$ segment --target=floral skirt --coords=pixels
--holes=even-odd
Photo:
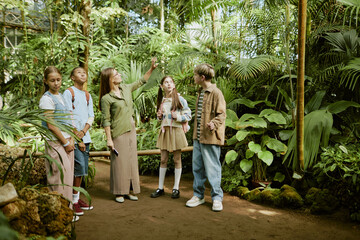
[[[170,152],[172,152],[176,150],[180,150],[188,146],[187,140],[184,132],[182,128],[180,127],[173,127],[172,126],[171,131],[169,126],[165,127],[164,128],[164,133],[161,129],[158,138],[156,147],[161,149],[162,150],[166,150]]]

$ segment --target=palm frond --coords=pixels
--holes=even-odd
[[[352,19],[355,19],[355,24],[357,28],[359,14],[360,8],[360,2],[357,0],[338,0],[338,2],[344,4],[346,7],[344,17],[344,24],[347,19],[349,22],[350,27],[352,23]],[[346,17],[348,14],[348,18]]]
[[[255,58],[249,59],[242,59],[238,62],[235,63],[230,67],[229,72],[230,75],[240,80],[241,81],[246,81],[250,79],[250,78],[254,78],[258,76],[258,75],[268,71],[272,68],[278,65],[278,63],[282,62],[282,61],[274,57],[270,56],[260,56]]]
[[[360,58],[356,58],[352,60],[348,63],[348,64],[340,69],[341,72],[340,77],[341,75],[340,84],[341,85],[345,84],[343,85],[353,91],[354,91],[356,86],[358,86],[358,81],[360,77]]]

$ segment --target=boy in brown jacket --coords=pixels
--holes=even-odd
[[[205,202],[204,196],[205,186],[206,177],[211,185],[211,197],[213,202],[212,211],[222,211],[223,207],[222,205],[223,193],[221,186],[221,179],[220,146],[224,144],[226,111],[226,103],[223,94],[215,85],[211,83],[211,79],[215,76],[214,68],[208,64],[200,64],[194,68],[194,79],[195,83],[201,86],[197,100],[194,120],[193,141],[193,147],[192,164],[194,179],[193,185],[194,195],[191,199],[186,202],[186,206],[191,207],[195,207]]]

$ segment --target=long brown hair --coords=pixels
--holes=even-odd
[[[174,111],[177,109],[182,109],[183,107],[180,101],[178,92],[175,86],[174,88],[171,94],[172,100],[172,109],[170,110]],[[160,85],[158,92],[157,99],[157,111],[159,110],[162,102],[163,96],[163,91]],[[174,83],[174,86],[175,84],[174,79],[170,76],[165,76],[161,79],[160,84],[161,85],[162,85],[166,78],[170,78]]]
[[[106,94],[110,92],[112,88],[112,83],[110,83],[110,79],[113,75],[114,68],[107,68],[103,70],[102,71],[100,75],[100,87],[99,104],[99,108],[101,111],[101,98]]]
[[[49,74],[53,73],[54,72],[58,73],[61,77],[61,72],[54,66],[48,66],[44,71],[44,82],[43,80],[44,85],[43,92],[45,92],[49,90],[49,86],[45,83],[45,80],[47,80]]]

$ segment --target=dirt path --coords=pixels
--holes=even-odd
[[[140,176],[141,184],[141,193],[137,202],[128,200],[121,204],[115,202],[109,191],[109,164],[101,162],[96,162],[96,177],[94,186],[88,190],[92,197],[94,209],[85,213],[76,224],[76,234],[78,240],[99,240],[106,239],[110,240],[155,239],[160,240],[164,239],[171,240],[177,239],[224,240],[234,239],[249,240],[276,239],[315,239],[319,240],[346,239],[360,239],[360,225],[348,221],[342,212],[329,216],[316,216],[289,210],[276,209],[251,203],[228,194],[224,194],[224,210],[218,213],[211,211],[211,200],[208,188],[206,194],[206,204],[193,208],[185,208],[185,203],[192,195],[192,178],[191,174],[184,175],[181,180],[180,187],[181,195],[180,199],[171,199],[170,195],[173,182],[173,175],[167,176],[165,183],[166,194],[156,199],[150,198],[150,194],[157,186],[159,179],[155,176]]]

